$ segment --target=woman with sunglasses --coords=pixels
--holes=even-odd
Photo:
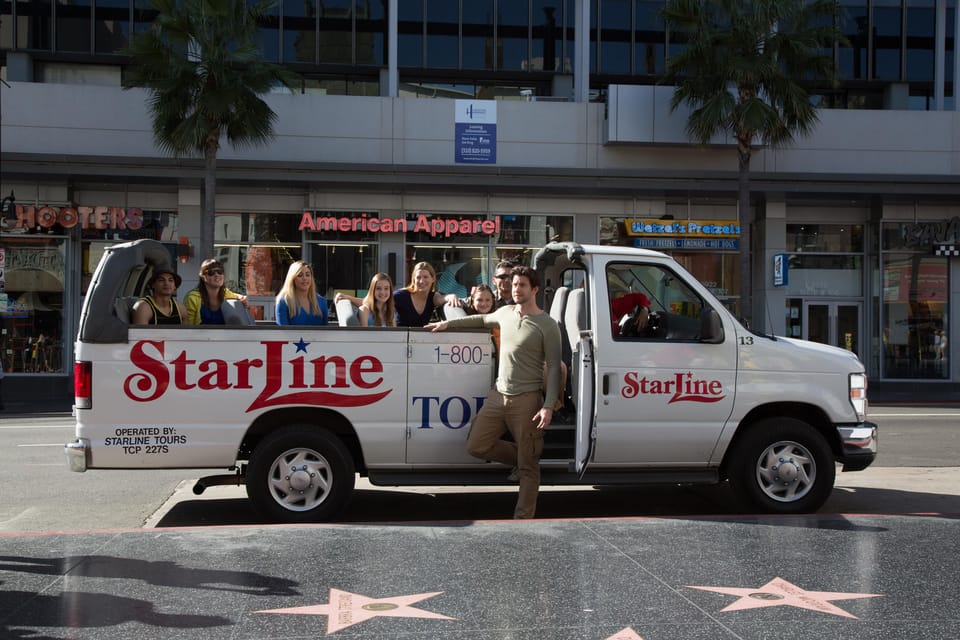
[[[196,288],[188,292],[183,300],[187,311],[187,323],[192,324],[217,325],[224,325],[225,321],[222,308],[224,300],[237,299],[246,304],[247,297],[233,292],[225,287],[225,273],[223,264],[217,260],[212,258],[204,261],[201,266],[199,274],[200,280]]]

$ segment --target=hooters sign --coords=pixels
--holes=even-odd
[[[123,391],[132,401],[151,402],[161,397],[172,387],[181,391],[205,391],[250,390],[256,392],[256,397],[247,408],[246,412],[268,407],[287,405],[307,405],[337,407],[354,407],[374,404],[388,395],[393,389],[384,387],[383,364],[377,357],[366,355],[350,360],[338,355],[324,355],[308,359],[305,342],[301,339],[297,344],[283,340],[261,341],[263,356],[233,360],[214,358],[197,361],[185,349],[169,358],[165,341],[142,340],[134,344],[130,353],[130,361],[137,370],[124,379]],[[283,352],[287,345],[297,346],[295,357],[285,358]]]

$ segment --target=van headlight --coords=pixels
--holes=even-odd
[[[849,375],[849,393],[850,401],[860,421],[866,419],[867,405],[867,376],[863,373],[854,373]]]

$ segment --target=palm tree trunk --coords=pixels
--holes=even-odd
[[[739,153],[738,184],[738,203],[740,224],[741,228],[739,254],[740,306],[740,318],[748,327],[753,326],[752,291],[752,230],[753,214],[750,202],[750,151],[749,146],[745,152],[741,146]]]
[[[216,210],[216,180],[217,146],[213,144],[208,144],[205,151],[205,170],[203,207],[200,236],[199,261],[214,257],[215,214]]]

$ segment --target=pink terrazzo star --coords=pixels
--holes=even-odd
[[[643,640],[643,638],[638,634],[630,627],[627,627],[606,639],[607,640]]]
[[[779,577],[778,576],[760,588],[710,587],[704,586],[686,586],[690,588],[737,596],[741,598],[722,609],[721,612],[776,606],[792,606],[854,619],[858,618],[829,602],[834,600],[857,599],[882,596],[882,594],[807,591],[788,582]]]
[[[332,633],[366,620],[377,617],[410,617],[455,620],[454,618],[412,607],[410,605],[443,593],[438,592],[381,598],[371,598],[361,595],[330,588],[328,604],[257,611],[256,613],[323,615],[328,616],[327,634]]]

